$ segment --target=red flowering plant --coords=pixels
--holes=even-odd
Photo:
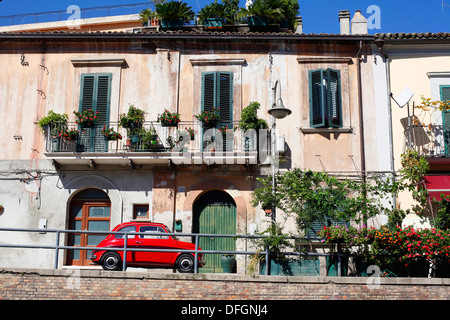
[[[210,111],[203,111],[199,114],[194,116],[198,119],[198,120],[202,122],[204,126],[208,126],[212,127],[216,125],[220,120],[220,109],[218,108],[214,108]]]
[[[340,247],[344,251],[354,253],[363,257],[367,257],[371,255],[370,249],[370,245],[373,243],[375,234],[375,228],[371,227],[363,226],[359,227],[340,225],[325,227],[318,232],[318,236],[322,238],[321,242],[328,244],[335,244],[339,243],[345,245]]]
[[[130,129],[141,128],[144,121],[144,116],[145,112],[144,111],[140,109],[135,107],[134,105],[130,105],[128,112],[120,115],[119,125],[123,127],[123,128]]]
[[[102,133],[104,136],[105,140],[113,140],[115,141],[120,140],[122,139],[122,135],[114,130],[113,128],[107,128],[106,124],[104,127],[103,125]]]
[[[77,119],[76,118],[76,123],[81,126],[81,127],[86,128],[94,127],[100,116],[100,113],[91,109],[86,110],[81,112],[82,113],[74,111],[74,113]]]
[[[163,113],[159,115],[158,116],[157,121],[161,123],[162,126],[177,126],[180,121],[180,116],[179,114],[174,112],[175,113],[169,112],[166,108]]]
[[[61,130],[59,134],[59,138],[60,137],[67,141],[76,141],[79,135],[79,131],[75,129],[70,129],[66,128],[62,130]]]
[[[377,260],[386,262],[401,261],[406,266],[412,262],[425,261],[440,261],[450,263],[450,230],[442,230],[434,228],[428,229],[416,229],[411,226],[402,228],[398,226],[392,230],[384,226],[378,229],[373,228],[360,228],[340,226],[333,226],[331,227],[325,227],[318,233],[324,243],[328,244],[339,243],[346,245],[342,248],[348,251],[359,248],[356,253]]]
[[[401,236],[403,239],[403,251],[400,260],[404,262],[407,265],[412,262],[422,260],[434,261],[439,260],[450,262],[450,230],[442,230],[434,228],[428,229],[415,229],[411,226],[401,230]]]

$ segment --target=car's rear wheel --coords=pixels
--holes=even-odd
[[[177,260],[176,266],[178,271],[181,273],[193,273],[194,271],[194,257],[190,254],[181,254]]]
[[[105,253],[103,258],[102,261],[102,266],[104,270],[113,271],[120,271],[122,268],[122,262],[120,256],[117,252],[109,252]]]

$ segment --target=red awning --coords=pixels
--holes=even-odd
[[[431,198],[435,198],[439,201],[442,200],[440,195],[443,194],[447,196],[450,196],[450,175],[428,175],[430,176],[426,176],[427,186],[428,191],[431,197]]]

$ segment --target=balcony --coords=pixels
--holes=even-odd
[[[99,124],[91,128],[80,128],[76,123],[58,124],[48,127],[45,133],[45,156],[56,165],[66,165],[73,164],[95,166],[103,164],[110,164],[126,166],[145,165],[179,165],[184,164],[188,165],[239,164],[243,165],[269,163],[270,145],[270,132],[266,130],[247,132],[237,129],[220,130],[216,128],[203,128],[201,123],[197,121],[193,122],[181,122],[175,127],[162,126],[159,122],[144,122],[142,127],[126,129],[113,122]],[[121,139],[111,140],[105,136],[105,130],[111,130],[120,135]],[[78,130],[78,135],[73,137],[64,137],[60,131]],[[237,123],[232,123],[228,127],[237,128]]]
[[[422,156],[434,158],[450,157],[450,126],[438,125],[431,125],[427,126],[419,125],[413,125],[406,128],[406,137],[407,145],[414,150],[415,150]]]

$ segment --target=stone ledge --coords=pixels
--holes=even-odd
[[[170,273],[148,272],[125,272],[97,270],[87,269],[88,270],[78,269],[66,269],[62,270],[46,269],[16,268],[13,269],[7,268],[0,269],[0,274],[12,274],[49,276],[62,277],[68,277],[73,276],[75,272],[81,277],[94,278],[137,279],[172,280],[217,281],[244,282],[279,283],[285,283],[324,284],[349,285],[366,285],[369,279],[373,279],[373,277],[338,277],[304,276],[272,276],[258,275],[254,276],[234,274],[192,274]],[[450,278],[406,278],[402,277],[390,278],[379,277],[379,285],[412,285],[435,286],[450,286]]]

